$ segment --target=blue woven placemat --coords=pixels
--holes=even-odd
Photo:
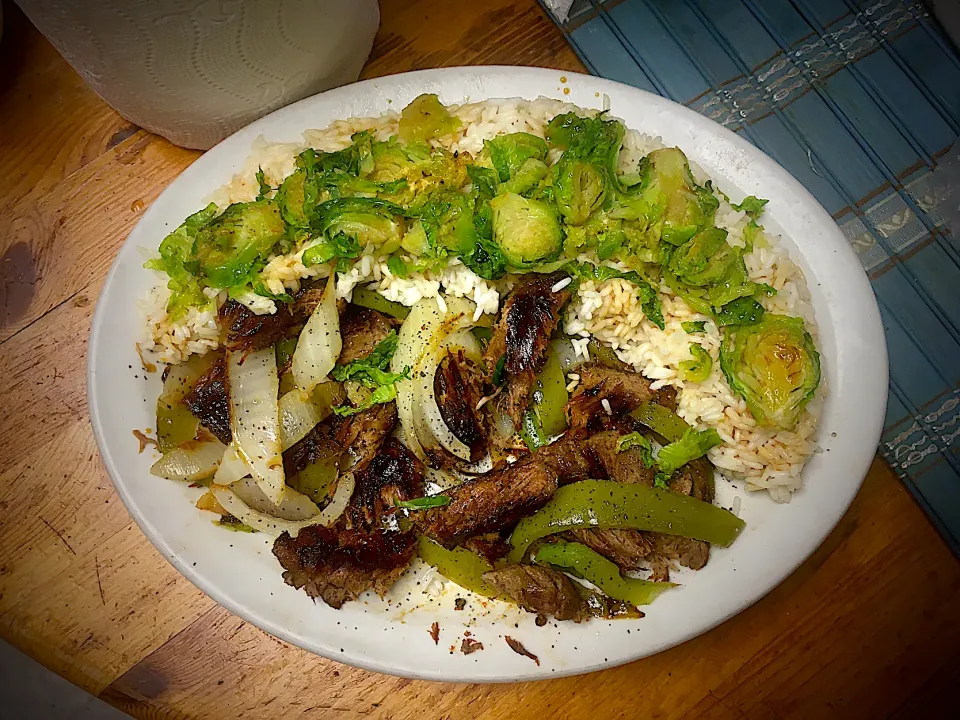
[[[739,133],[783,165],[812,192],[837,221],[871,279],[884,322],[890,355],[890,394],[880,450],[957,553],[960,548],[960,204],[960,55],[921,3],[890,0],[575,0],[560,26],[590,72],[672,98]]]

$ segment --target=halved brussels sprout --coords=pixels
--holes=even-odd
[[[554,184],[554,196],[558,207],[567,223],[573,225],[580,225],[586,222],[595,211],[602,207],[606,194],[606,182],[602,172],[598,167],[587,162],[563,158],[559,163]]]
[[[452,116],[440,102],[436,94],[424,94],[419,96],[403,109],[399,123],[398,133],[401,140],[408,142],[425,142],[452,133],[459,129],[462,123],[459,118]]]
[[[758,324],[737,326],[726,329],[721,346],[720,359],[721,367],[732,389],[743,398],[757,422],[763,427],[792,430],[805,406],[813,396],[820,382],[820,368],[819,355],[801,318],[767,314]]]
[[[403,231],[403,220],[404,210],[395,204],[374,198],[348,197],[326,202],[317,207],[317,219],[314,229],[330,238],[342,234],[356,240],[363,249],[369,242],[382,249],[385,254],[395,251],[399,246]]]
[[[502,250],[508,262],[514,267],[521,268],[554,256],[560,252],[563,239],[558,220],[549,206],[539,201],[527,199],[513,193],[503,193],[489,202],[493,215],[493,230],[495,242]]]
[[[285,235],[285,228],[278,206],[271,200],[232,204],[217,218],[198,232],[192,248],[192,255],[201,273],[212,287],[231,287],[246,282],[255,262],[267,254]]]
[[[548,175],[549,170],[546,164],[540,160],[535,158],[528,158],[517,170],[509,180],[502,185],[503,190],[523,195],[536,188],[541,181]]]
[[[319,187],[315,175],[304,170],[297,170],[286,178],[279,187],[276,197],[283,219],[287,224],[299,229],[309,229],[312,215],[317,205],[319,197]]]
[[[695,235],[673,253],[669,265],[671,269],[681,280],[691,285],[701,287],[718,282],[727,274],[738,253],[726,243],[727,231],[719,228],[708,228]]]
[[[484,142],[485,149],[489,152],[492,163],[498,174],[501,182],[505,182],[515,176],[527,160],[534,159],[543,162],[546,158],[548,151],[547,143],[543,139],[525,132],[519,132],[499,136],[489,141]]]
[[[644,160],[641,167],[642,182],[641,191],[643,197],[663,208],[661,237],[664,241],[679,246],[691,239],[698,229],[711,223],[713,213],[719,205],[709,189],[698,186],[692,176],[686,156],[677,148],[664,148],[651,152]]]

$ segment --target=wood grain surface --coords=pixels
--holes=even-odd
[[[583,677],[505,686],[455,685],[404,680],[362,671],[310,655],[265,634],[216,605],[181,577],[148,543],[122,507],[100,462],[87,417],[85,386],[86,343],[96,298],[111,260],[145,207],[199,155],[132,126],[100,101],[16,9],[7,2],[0,77],[0,399],[0,635],[56,672],[140,718],[389,718],[427,720],[446,718],[808,718],[945,717],[951,692],[960,677],[960,567],[887,465],[877,460],[847,516],[819,550],[776,590],[745,612],[705,635],[645,661]],[[560,33],[532,0],[477,0],[473,2],[381,0],[382,26],[364,77],[457,64],[525,64],[577,71],[584,70]]]

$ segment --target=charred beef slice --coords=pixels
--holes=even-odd
[[[578,622],[583,619],[585,615],[581,596],[572,580],[562,573],[549,568],[533,565],[511,564],[500,569],[484,573],[483,578],[503,592],[509,598],[529,612],[553,616],[559,620],[574,620]]]
[[[342,347],[338,363],[344,365],[367,357],[389,334],[396,327],[393,319],[376,311],[351,304],[347,304],[340,314],[340,329],[342,341]]]
[[[540,448],[536,453],[537,459],[552,469],[558,475],[558,484],[563,485],[591,478],[601,479],[606,477],[607,473],[602,464],[598,462],[594,455],[574,433],[568,433],[551,444]]]
[[[455,437],[471,449],[471,462],[478,462],[484,455],[487,435],[483,417],[477,406],[483,395],[482,388],[482,378],[478,370],[470,360],[465,357],[462,351],[447,355],[440,363],[434,379],[434,390],[442,419]]]
[[[557,476],[551,469],[531,456],[506,467],[476,477],[448,492],[451,500],[448,505],[415,514],[414,521],[422,532],[447,547],[453,547],[471,536],[501,530],[515,524],[520,518],[537,510],[549,501],[557,487]]]
[[[349,451],[356,461],[352,468],[354,472],[361,472],[376,455],[387,436],[394,430],[397,420],[397,411],[395,402],[377,404],[355,415],[345,418],[332,418],[335,429],[335,440]]]
[[[560,311],[570,297],[568,290],[552,291],[553,286],[568,276],[564,272],[545,275],[528,275],[506,300],[500,317],[484,355],[484,368],[487,381],[492,383],[496,369],[502,358],[505,381],[505,386],[496,401],[500,410],[512,418],[515,426],[519,427],[522,416],[528,405],[532,387],[545,359],[548,343],[559,322]]]
[[[651,400],[671,410],[676,409],[676,390],[669,386],[656,391],[650,389],[651,381],[636,372],[609,368],[597,362],[591,362],[578,366],[577,371],[580,376],[580,383],[564,408],[570,427],[595,429],[605,425],[607,418],[628,413],[644,402]],[[602,400],[608,400],[612,413],[607,413]]]
[[[702,569],[709,557],[709,544],[698,540],[660,533],[625,529],[582,529],[564,533],[567,539],[582,543],[614,562],[623,570],[635,570],[645,566],[652,567],[654,579],[665,580],[669,578],[669,569],[679,564],[695,570]],[[636,483],[652,487],[656,469],[646,467],[642,461],[640,451],[636,448],[617,451],[619,440],[626,427],[621,427],[617,430],[602,430],[582,441],[585,454],[602,467],[605,474],[593,475],[624,483]],[[713,501],[713,467],[706,458],[700,458],[682,467],[670,481],[670,490],[707,502]],[[560,444],[558,443],[539,450],[538,457],[543,458],[543,451]]]
[[[566,539],[583,544],[617,564],[622,571],[637,570],[645,566],[644,562],[654,551],[655,541],[649,536],[657,534],[628,529],[618,529],[581,529],[569,531],[563,534]]]
[[[346,511],[347,518],[351,526],[378,526],[382,518],[393,508],[397,500],[408,500],[423,496],[423,467],[419,460],[396,439],[389,437],[362,471],[355,473],[355,490]]]
[[[285,532],[275,540],[273,552],[284,569],[283,578],[289,584],[299,589],[304,589],[311,598],[320,598],[333,608],[340,608],[344,602],[355,599],[365,591],[371,589],[383,596],[410,565],[415,554],[415,536],[411,533],[334,528],[317,525],[303,528],[295,539]]]
[[[491,565],[495,565],[498,561],[506,557],[512,548],[503,533],[493,532],[467,538],[462,544],[463,547],[479,555],[487,560]]]
[[[654,484],[655,470],[644,465],[641,452],[638,448],[625,449],[619,452],[618,445],[622,434],[613,430],[604,430],[593,435],[584,441],[585,445],[603,468],[608,477],[622,483],[638,483],[650,487]]]
[[[218,351],[213,362],[183,399],[190,411],[211,434],[224,444],[229,444],[233,438],[230,425],[229,382],[227,372],[226,355],[225,351]]]
[[[229,350],[257,351],[271,346],[280,340],[289,337],[307,321],[321,299],[325,281],[320,280],[311,284],[304,284],[296,294],[292,303],[277,303],[277,312],[269,315],[256,315],[245,306],[234,300],[227,300],[219,311],[220,326],[225,329],[225,347]]]

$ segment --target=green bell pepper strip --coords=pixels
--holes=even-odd
[[[563,409],[569,397],[566,387],[566,380],[559,357],[551,347],[547,351],[545,363],[538,375],[532,393],[532,401],[521,423],[520,434],[532,452],[548,443],[549,439],[567,430],[567,424]]]
[[[625,528],[661,532],[706,541],[725,548],[735,540],[745,525],[744,521],[722,508],[670,491],[633,484],[626,485],[605,480],[584,480],[559,488],[548,503],[536,513],[521,519],[510,537],[512,548],[507,562],[516,563],[522,561],[530,544],[544,537],[569,530],[587,528]]]
[[[649,604],[664,591],[676,586],[675,583],[650,581],[621,576],[617,565],[583,544],[560,541],[541,545],[537,551],[534,561],[538,564],[549,565],[568,572],[590,582],[611,598],[624,601],[636,606]]]
[[[437,543],[425,536],[421,536],[418,541],[418,554],[423,561],[437,569],[442,575],[469,591],[491,598],[498,598],[500,591],[482,578],[483,574],[494,569],[484,558],[464,548],[460,547],[450,550]]]
[[[406,318],[411,309],[397,302],[387,300],[380,293],[366,287],[358,287],[353,290],[352,302],[356,305],[377,311],[392,317],[402,320]]]
[[[644,402],[630,413],[632,417],[663,437],[669,442],[674,442],[682,438],[684,433],[692,427],[670,410],[658,404],[651,402]]]

